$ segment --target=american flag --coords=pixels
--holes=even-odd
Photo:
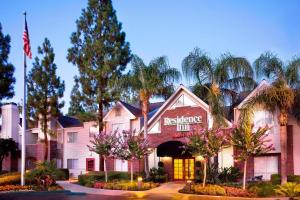
[[[26,18],[25,19],[25,29],[23,34],[24,48],[24,52],[31,60],[32,56],[30,45],[29,35],[28,30]]]

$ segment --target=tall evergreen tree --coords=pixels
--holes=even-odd
[[[15,79],[13,75],[14,71],[14,66],[10,63],[8,61],[8,56],[10,52],[10,36],[8,35],[4,35],[2,32],[2,27],[0,22],[0,101],[5,98],[12,98],[14,95],[14,87]]]
[[[70,102],[70,106],[68,110],[68,115],[73,116],[77,118],[82,122],[91,121],[95,121],[96,119],[95,111],[92,107],[92,109],[84,103],[82,94],[80,86],[79,78],[76,75],[74,78],[75,84],[72,89],[70,98],[71,98]]]
[[[85,111],[82,104],[82,96],[80,90],[79,80],[77,76],[74,77],[75,84],[72,89],[70,97],[70,105],[68,109],[68,115],[72,116],[76,116],[77,114]]]
[[[60,108],[64,107],[64,102],[58,100],[63,97],[65,87],[64,81],[60,80],[56,73],[57,66],[54,62],[55,55],[52,47],[49,40],[46,37],[41,47],[38,47],[38,53],[43,58],[36,57],[34,62],[33,67],[29,73],[28,78],[27,84],[28,90],[28,99],[27,108],[30,117],[36,120],[40,120],[42,128],[44,134],[45,152],[44,159],[47,160],[48,158],[48,134],[50,134],[48,127],[48,123],[51,117],[57,117],[60,113]]]
[[[130,60],[130,54],[129,43],[125,41],[125,34],[122,30],[122,26],[120,22],[118,22],[115,10],[113,8],[111,0],[89,0],[87,8],[83,9],[81,17],[76,21],[77,27],[77,31],[71,34],[71,39],[72,47],[68,51],[67,59],[78,67],[80,76],[79,81],[82,87],[82,91],[84,94],[84,100],[89,106],[96,107],[98,111],[97,118],[99,128],[99,132],[101,132],[103,128],[103,112],[104,108],[120,97],[119,86],[115,83],[122,75],[122,73],[125,69],[127,64]]]

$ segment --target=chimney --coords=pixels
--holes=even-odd
[[[20,120],[19,115],[17,104],[13,103],[8,103],[1,106],[2,114],[2,124],[0,137],[3,138],[12,138],[17,142],[19,142],[19,137],[18,128]]]

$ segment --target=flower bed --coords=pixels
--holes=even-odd
[[[8,173],[1,175],[0,176],[0,186],[3,185],[12,185],[20,183],[21,179],[21,176],[19,172],[14,172],[12,173]]]
[[[28,186],[14,185],[3,185],[5,186],[0,186],[0,190],[1,192],[4,191],[21,191],[28,190],[32,190],[32,186]]]
[[[95,188],[103,189],[118,190],[138,191],[142,191],[151,189],[159,186],[159,184],[158,183],[148,182],[142,182],[140,187],[138,186],[138,182],[134,182],[132,183],[129,181],[116,181],[114,182],[106,182],[108,183],[102,182],[95,182],[93,186]]]
[[[255,197],[256,195],[255,193],[244,190],[240,188],[232,187],[228,186],[212,185],[207,185],[204,187],[202,187],[202,184],[201,184],[190,185],[192,186],[187,185],[182,189],[178,191],[182,193],[195,194],[204,195],[223,196],[242,197]]]

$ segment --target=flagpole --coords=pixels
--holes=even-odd
[[[26,123],[26,66],[26,54],[24,50],[24,71],[23,94],[23,99],[22,116],[22,126],[21,149],[21,184],[22,186],[25,185],[25,150],[26,152],[25,143]],[[25,24],[26,22],[26,12],[24,12],[25,20]]]

